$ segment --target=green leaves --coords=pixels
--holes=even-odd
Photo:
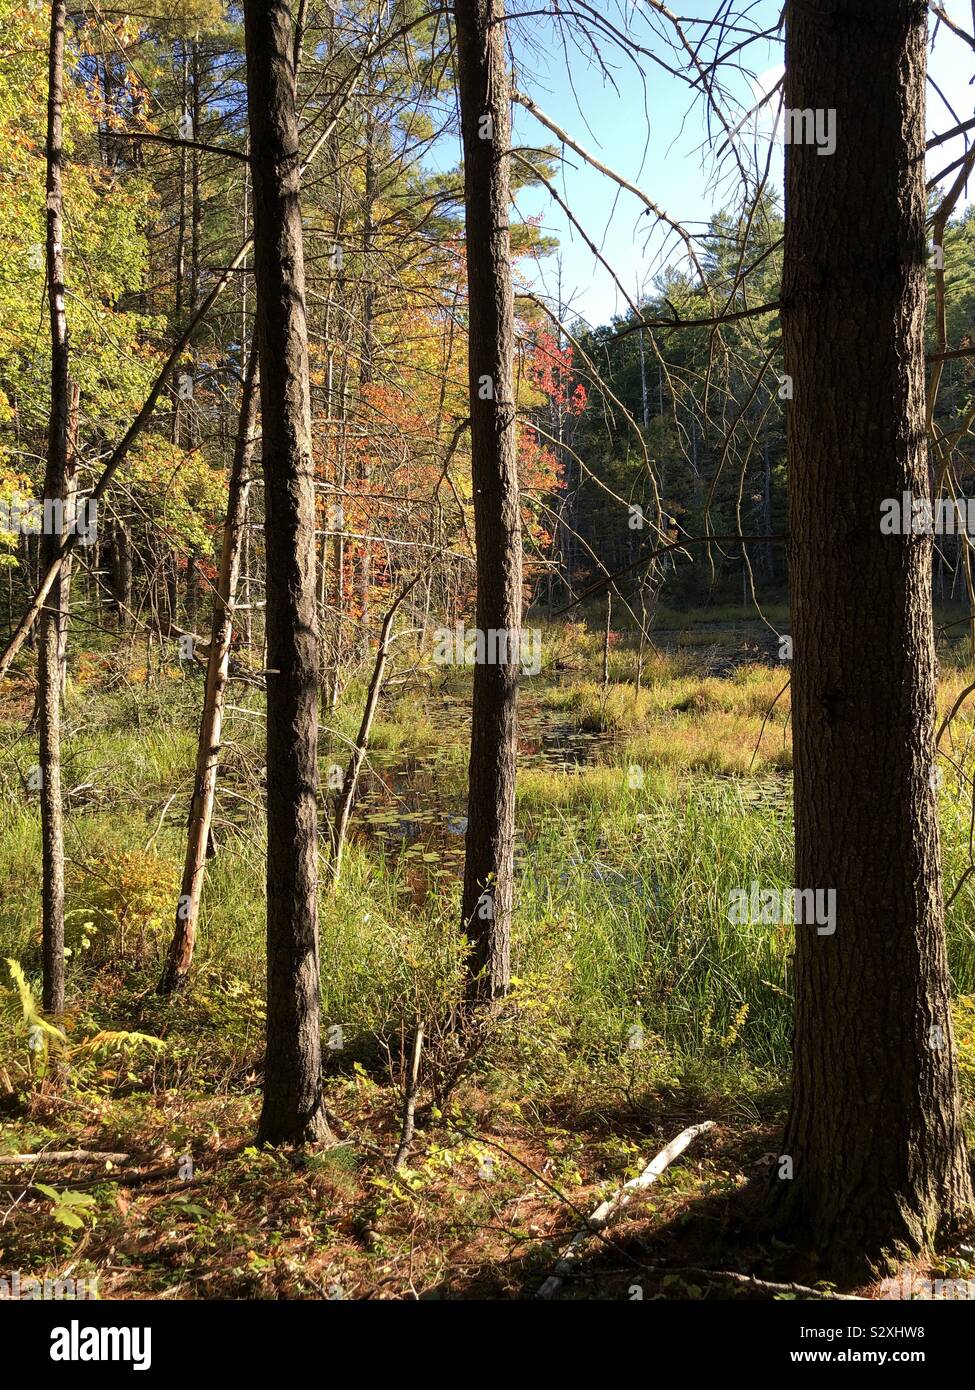
[[[56,1222],[71,1230],[82,1230],[86,1221],[94,1217],[97,1204],[93,1195],[68,1189],[62,1191],[43,1183],[34,1183],[35,1188],[50,1200],[52,1204],[51,1215]]]

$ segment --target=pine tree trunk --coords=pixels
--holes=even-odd
[[[303,253],[292,22],[287,0],[246,0],[245,22],[250,140],[254,198],[254,264],[257,299],[256,330],[260,357],[263,467],[265,490],[267,675],[267,1043],[260,1141],[301,1143],[328,1137],[322,1099],[317,891],[318,855],[318,645],[315,582],[315,518]]]
[[[457,69],[463,135],[469,311],[469,369],[473,490],[477,560],[477,625],[485,641],[485,659],[474,666],[468,817],[462,920],[471,943],[468,996],[475,1003],[503,996],[509,985],[509,950],[512,903],[518,683],[522,590],[522,558],[512,365],[514,333],[509,230],[510,180],[510,119],[503,0],[454,0],[458,50]],[[486,639],[491,630],[508,634],[507,650],[501,660],[491,661]]]
[[[816,6],[788,5],[786,107],[836,110],[837,152],[821,155],[813,144],[787,146],[785,254],[782,316],[786,370],[795,385],[789,419],[796,885],[837,892],[835,934],[798,925],[795,964],[796,1016],[792,1105],[784,1145],[795,1176],[774,1181],[784,1230],[808,1242],[835,1271],[855,1270],[899,1244],[909,1252],[922,1249],[969,1204],[971,1193],[960,1121],[945,945],[936,798],[933,787],[935,692],[930,538],[881,534],[882,499],[930,495],[924,431],[925,213],[925,9],[909,0],[820,0]]]
[[[64,854],[61,779],[61,673],[59,631],[64,577],[62,571],[51,587],[41,619],[38,646],[38,688],[40,792],[42,844],[42,906],[43,1006],[46,1012],[60,1014],[64,1008]],[[51,341],[51,393],[44,498],[51,502],[64,497],[67,474],[69,419],[69,346],[65,307],[62,184],[62,106],[66,7],[65,0],[53,0],[50,33],[47,144],[47,264]],[[56,558],[62,539],[58,526],[47,524],[41,539],[41,566],[46,569]]]

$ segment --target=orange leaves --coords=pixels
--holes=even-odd
[[[555,406],[563,408],[572,416],[581,415],[586,408],[587,396],[585,387],[580,383],[572,387],[573,350],[570,344],[562,348],[551,333],[541,330],[536,336],[534,347],[527,360],[526,369],[529,382]]]
[[[521,422],[518,431],[518,458],[520,483],[523,490],[547,492],[556,490],[564,485],[564,469],[550,446],[542,442],[537,430],[531,424]]]

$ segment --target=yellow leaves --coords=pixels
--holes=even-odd
[[[33,993],[20,963],[12,958],[6,958],[7,967],[15,988],[23,1023],[26,1028],[28,1054],[36,1060],[31,1066],[36,1066],[38,1075],[43,1075],[46,1069],[48,1051],[53,1046],[61,1047],[68,1041],[63,1031],[47,1021],[40,1013]]]
[[[222,475],[212,468],[202,450],[185,450],[157,434],[143,434],[126,465],[126,479],[150,514],[161,518],[169,543],[181,551],[193,546],[204,556],[212,555],[213,543],[208,524],[214,524],[221,515],[224,502]]]
[[[719,1046],[725,1051],[729,1050],[737,1041],[748,1015],[749,1006],[746,1001],[738,1009],[727,1032],[720,1040]]]
[[[72,1052],[84,1052],[95,1056],[112,1054],[120,1051],[131,1052],[141,1047],[147,1047],[157,1050],[164,1050],[165,1044],[162,1040],[153,1036],[137,1032],[102,1030],[81,1042]]]
[[[103,927],[119,933],[119,949],[124,949],[126,931],[136,930],[143,935],[168,925],[179,875],[179,866],[173,861],[134,849],[130,852],[111,856],[100,856],[93,866],[91,878],[85,885],[90,911]]]
[[[958,1069],[962,1087],[969,1097],[975,1096],[975,995],[960,996],[952,1005],[952,1011]]]
[[[6,958],[6,963],[20,1002],[24,1022],[27,1026],[33,1050],[41,1050],[33,1044],[42,1040],[45,1045],[48,1041],[66,1042],[66,1036],[60,1029],[49,1023],[39,1013],[35,999],[22,967],[19,962],[11,958]]]

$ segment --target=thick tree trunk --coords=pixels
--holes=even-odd
[[[267,1044],[260,1140],[272,1143],[314,1141],[328,1136],[322,1101],[317,893],[318,847],[318,646],[315,586],[315,520],[303,252],[292,22],[287,0],[245,0],[245,22],[251,162],[253,181],[257,333],[260,361],[267,570],[267,944]]]
[[[197,754],[194,788],[190,806],[188,839],[174,933],[158,991],[166,995],[182,987],[187,978],[193,955],[220,757],[222,725],[233,630],[233,615],[242,553],[256,431],[258,390],[256,346],[250,355],[244,381],[237,435],[229,482],[227,510],[213,614],[204,701]]]
[[[61,673],[59,636],[64,577],[63,568],[50,590],[41,620],[38,647],[38,686],[40,793],[42,840],[42,902],[43,1008],[50,1013],[61,1013],[64,1007],[64,857],[61,779]],[[51,341],[51,394],[44,496],[50,503],[64,498],[67,475],[69,421],[68,334],[66,318],[63,252],[62,164],[62,106],[66,7],[65,0],[53,0],[51,16],[47,137],[47,264]],[[58,526],[47,524],[41,539],[41,566],[46,569],[57,555],[62,538]]]
[[[930,495],[924,431],[925,211],[925,9],[910,0],[822,0],[788,6],[786,107],[836,110],[838,144],[834,155],[800,143],[787,148],[785,256],[782,315],[786,369],[795,384],[789,418],[796,856],[796,886],[835,891],[835,933],[796,927],[796,1026],[792,1107],[784,1143],[795,1176],[774,1180],[786,1229],[809,1244],[835,1271],[854,1270],[896,1248],[918,1251],[959,1215],[971,1197],[961,1126],[949,1004],[936,803],[932,780],[936,677],[930,600],[932,538],[881,534],[882,499]]]
[[[462,920],[471,943],[468,996],[475,1003],[503,996],[509,984],[509,948],[513,890],[513,857],[522,558],[512,366],[514,328],[509,235],[510,114],[502,0],[454,0],[458,50],[457,65],[464,152],[467,263],[469,290],[469,372],[477,579],[477,625],[484,640],[484,658],[474,669],[468,817]],[[492,660],[488,635],[491,631],[507,633],[507,649]]]

